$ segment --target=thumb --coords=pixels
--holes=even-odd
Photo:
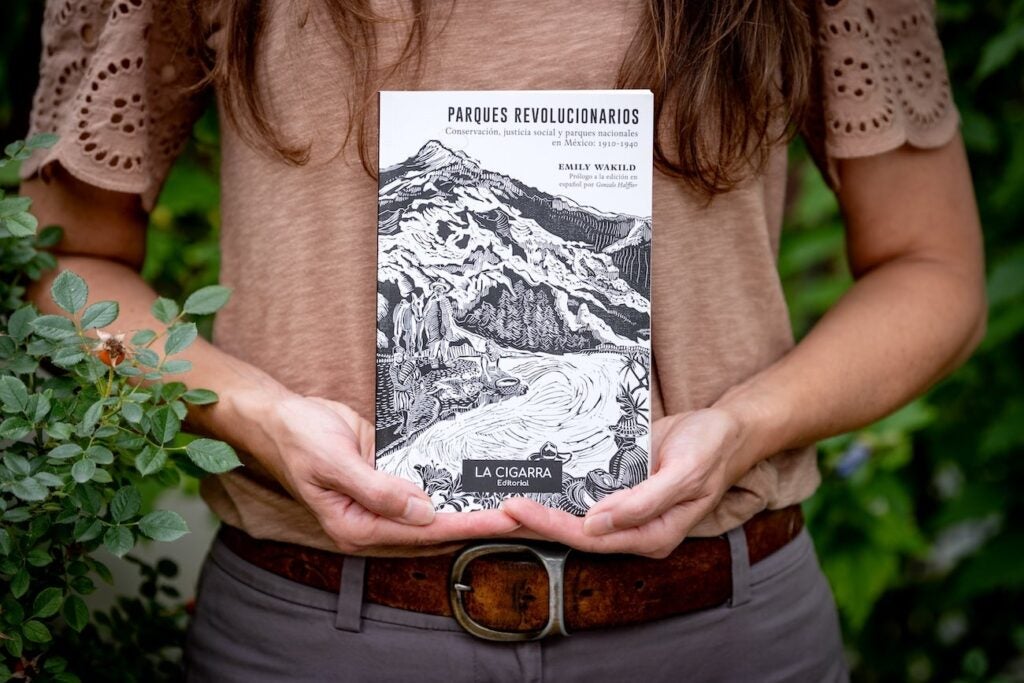
[[[416,525],[426,525],[433,521],[435,514],[433,505],[426,493],[413,483],[378,471],[360,461],[355,461],[343,471],[343,481],[339,482],[341,490],[368,510],[376,514],[402,523]]]

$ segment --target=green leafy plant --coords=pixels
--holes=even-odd
[[[190,363],[178,356],[199,336],[193,317],[213,314],[226,303],[231,292],[220,285],[205,287],[188,296],[183,305],[160,297],[151,308],[162,329],[123,330],[116,328],[119,310],[117,301],[90,301],[87,283],[71,271],[62,271],[51,283],[50,296],[62,313],[42,315],[24,300],[25,284],[56,264],[43,249],[59,241],[59,228],[47,228],[38,233],[29,198],[0,196],[0,271],[5,275],[0,293],[0,583],[3,592],[0,602],[0,679],[79,681],[64,658],[50,653],[88,627],[93,618],[83,598],[96,588],[95,579],[111,581],[110,569],[93,554],[100,546],[123,558],[142,537],[170,542],[189,532],[183,517],[171,510],[144,510],[141,486],[146,479],[164,487],[177,486],[183,474],[222,473],[240,464],[231,446],[217,440],[190,437],[180,431],[189,406],[216,402],[214,391],[188,387],[177,378],[190,370]],[[155,587],[147,602],[128,600],[96,621],[109,630],[127,622],[128,611],[157,614]],[[7,146],[5,163],[21,160],[34,150],[54,144],[53,136],[41,136]],[[157,574],[146,579],[155,586]]]
[[[1024,219],[1024,95],[1020,76],[1024,65],[1024,0],[1002,2],[938,1],[941,32],[963,136],[969,154],[982,221],[988,266],[989,334],[968,363],[901,412],[857,434],[838,437],[821,444],[823,484],[805,506],[821,562],[837,597],[855,681],[1024,681],[1024,597],[1024,499],[1016,493],[1024,483],[1024,362],[1024,255],[1020,227]],[[793,196],[778,262],[797,334],[805,332],[846,289],[852,279],[844,264],[843,227],[836,200],[799,148],[792,158]]]

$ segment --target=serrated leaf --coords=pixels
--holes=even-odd
[[[17,523],[23,522],[32,517],[31,513],[27,507],[16,507],[8,510],[2,516],[3,521],[7,521]]]
[[[155,331],[148,329],[144,329],[134,334],[131,339],[131,343],[135,345],[143,345],[147,344],[157,337],[157,335]]]
[[[135,540],[131,530],[125,527],[111,527],[105,533],[103,539],[104,546],[114,555],[118,557],[122,557],[134,547]]]
[[[109,568],[101,561],[93,559],[93,568],[104,582],[110,585],[114,585],[114,578]]]
[[[205,471],[211,473],[223,473],[241,465],[233,448],[225,442],[202,438],[191,441],[186,447],[186,452],[192,462]]]
[[[47,457],[58,459],[67,459],[75,457],[81,453],[82,453],[82,448],[78,444],[72,443],[66,443],[52,449],[47,455]]]
[[[51,405],[50,396],[53,391],[47,390],[46,392],[33,394],[30,398],[25,412],[34,423],[41,422],[49,413],[51,409]]]
[[[143,416],[143,409],[136,403],[129,402],[123,404],[120,411],[125,420],[134,424],[138,424],[141,420]]]
[[[29,539],[34,540],[40,539],[52,525],[52,519],[47,515],[35,515],[32,519],[29,525],[29,531],[28,535]]]
[[[1024,26],[1010,24],[1005,31],[988,40],[984,46],[975,74],[976,80],[982,80],[1010,62],[1014,57],[1024,46]]]
[[[51,358],[52,362],[62,368],[69,369],[86,358],[86,353],[78,346],[64,346],[56,351]]]
[[[22,412],[26,409],[28,401],[28,392],[26,387],[20,379],[9,375],[0,377],[0,401],[7,412]]]
[[[95,431],[94,436],[97,439],[105,439],[118,433],[118,428],[113,425],[107,424],[101,426]],[[130,438],[126,436],[125,438]]]
[[[5,596],[0,601],[0,613],[2,613],[2,619],[6,624],[19,625],[25,618],[25,614],[24,609],[20,602],[12,596]],[[18,570],[12,570],[9,563],[4,563],[3,569],[4,573],[13,573]]]
[[[111,518],[116,522],[121,523],[127,521],[136,515],[141,508],[141,497],[138,490],[131,486],[127,486],[119,489],[112,498],[109,507]]]
[[[48,339],[38,338],[36,339],[31,339],[28,343],[27,350],[30,355],[35,356],[43,356],[51,353],[54,348],[54,342]],[[34,321],[31,325],[35,329]]]
[[[95,584],[90,577],[84,575],[75,577],[70,581],[68,582],[72,589],[83,595],[88,595],[95,591],[96,587]]]
[[[138,368],[122,363],[117,366],[115,371],[119,376],[133,377],[142,374]]]
[[[13,483],[11,489],[15,496],[24,501],[37,501],[44,500],[47,495],[47,489],[33,477],[26,477]]]
[[[181,374],[190,371],[192,367],[192,363],[188,360],[176,359],[167,361],[161,366],[163,370],[166,374]]]
[[[39,366],[39,364],[37,360],[28,355],[18,353],[8,362],[7,369],[17,375],[31,375],[35,373]]]
[[[89,616],[89,611],[84,601],[79,597],[75,595],[70,595],[65,599],[62,611],[63,617],[69,626],[77,632],[81,632],[88,622]]]
[[[29,305],[20,308],[12,314],[8,320],[8,332],[12,338],[19,342],[24,340],[31,331],[30,323],[38,316],[33,306]]]
[[[97,491],[95,487],[88,485],[84,485],[75,489],[72,493],[73,498],[85,512],[91,515],[97,515],[103,502],[101,494]]]
[[[137,456],[135,465],[137,469],[143,476],[147,476],[159,471],[164,467],[167,459],[167,452],[162,449],[154,449],[147,445]]]
[[[180,323],[175,325],[169,329],[164,349],[165,355],[172,355],[182,351],[192,344],[198,335],[197,326],[193,323],[190,322],[186,323]]]
[[[156,441],[162,444],[171,440],[180,430],[180,426],[181,420],[173,412],[169,406],[161,406],[152,413],[150,420],[150,431]]]
[[[177,303],[170,299],[163,297],[159,297],[151,307],[151,312],[154,317],[161,322],[169,325],[178,316],[179,310]]]
[[[109,449],[104,446],[95,443],[84,451],[84,455],[99,465],[108,465],[114,463],[114,455]]]
[[[96,463],[88,459],[83,459],[78,461],[72,466],[71,473],[74,480],[79,483],[83,483],[87,482],[92,478],[96,471]]]
[[[215,403],[219,400],[218,394],[210,390],[201,388],[197,389],[192,389],[187,391],[182,395],[182,399],[187,402],[196,405],[205,405]]]
[[[96,384],[109,373],[110,368],[93,355],[87,357],[83,375],[91,384]]]
[[[57,315],[43,315],[34,319],[30,324],[36,334],[47,339],[58,341],[76,335],[77,333],[71,320],[63,316]]]
[[[6,635],[10,639],[3,641],[4,646],[12,657],[19,658],[22,656],[23,650],[23,645],[21,633],[14,632]]]
[[[62,309],[73,314],[80,310],[85,306],[88,296],[88,288],[84,280],[72,271],[64,270],[54,280],[50,289],[51,298]]]
[[[9,452],[4,455],[3,460],[5,465],[10,471],[16,475],[26,476],[30,474],[31,470],[31,465],[25,457],[19,454],[13,452]]]
[[[203,315],[215,313],[227,303],[231,295],[231,289],[218,285],[214,285],[199,289],[187,298],[184,305],[184,312],[193,315]]]
[[[24,143],[24,147],[28,149],[33,150],[52,147],[58,141],[59,137],[55,133],[42,132],[29,137]]]
[[[140,531],[149,538],[159,541],[174,541],[189,532],[186,522],[178,513],[168,510],[160,510],[148,514],[141,519],[139,523]]]
[[[59,589],[52,586],[41,591],[36,597],[33,603],[33,611],[32,616],[38,618],[47,618],[56,614],[59,610],[63,601],[63,592]]]
[[[49,673],[59,673],[65,671],[67,667],[67,661],[65,658],[57,656],[51,654],[43,663],[43,670]]]
[[[51,422],[47,427],[47,433],[52,440],[62,441],[68,439],[72,433],[72,426],[65,422]]]
[[[16,140],[7,144],[4,149],[5,156],[13,157],[17,156],[25,147],[25,141],[20,140]]]
[[[63,235],[63,229],[56,225],[49,225],[40,230],[35,241],[37,247],[45,249],[54,246],[58,244]]]
[[[19,417],[11,417],[4,420],[0,425],[0,439],[9,439],[15,441],[22,439],[32,431],[32,425],[27,419]]]
[[[92,519],[80,518],[75,525],[73,533],[76,540],[83,543],[97,538],[101,533],[103,529],[102,523],[96,519]]]
[[[82,316],[81,323],[83,329],[103,328],[113,322],[118,317],[119,311],[119,306],[117,302],[111,301],[102,301],[91,305],[86,309]]]
[[[111,474],[106,470],[99,467],[94,474],[91,480],[93,482],[103,484],[107,484],[112,483],[113,479]]]
[[[5,217],[18,213],[26,212],[30,209],[32,201],[29,197],[16,196],[0,198],[0,216]]]
[[[26,555],[26,559],[29,564],[35,567],[42,567],[51,563],[53,558],[45,548],[37,547],[30,550]]]
[[[2,222],[4,226],[13,237],[28,237],[34,235],[38,226],[38,222],[33,214],[26,212],[21,212],[4,218]]]
[[[151,349],[143,348],[136,350],[135,355],[137,361],[144,366],[154,368],[158,366],[160,362],[159,356]]]
[[[38,643],[45,643],[50,641],[52,637],[48,628],[40,622],[35,620],[30,620],[22,624],[22,632],[26,640]]]
[[[10,553],[12,545],[11,539],[9,533],[6,529],[0,528],[0,554],[5,555],[5,556]]]
[[[184,401],[176,400],[168,404],[171,409],[180,419],[184,421],[187,415],[187,407]]]
[[[86,433],[92,430],[98,421],[102,413],[104,405],[104,401],[100,399],[91,404],[84,414],[81,424],[81,430]]]
[[[169,402],[174,401],[185,393],[187,387],[181,382],[174,381],[165,384],[159,393],[163,397],[165,401]]]
[[[11,594],[16,598],[22,597],[27,591],[29,584],[29,573],[23,568],[16,573],[11,579],[10,588]]]
[[[49,488],[55,488],[63,485],[65,480],[53,473],[44,470],[36,473],[32,476],[40,483]]]

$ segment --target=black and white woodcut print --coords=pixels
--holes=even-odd
[[[525,495],[578,516],[615,490],[635,485],[648,476],[650,443],[650,280],[651,216],[606,211],[531,187],[529,178],[515,178],[488,167],[448,142],[431,139],[409,150],[407,159],[380,170],[379,189],[376,420],[376,467],[421,484],[440,512],[494,508],[508,495]],[[464,483],[463,462],[467,460],[520,461],[529,466],[556,464],[561,481],[552,492],[476,490]]]

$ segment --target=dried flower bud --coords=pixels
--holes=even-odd
[[[101,330],[98,333],[101,342],[95,351],[97,358],[106,365],[110,367],[114,367],[124,361],[128,354],[128,348],[124,343],[124,334],[112,335]]]

